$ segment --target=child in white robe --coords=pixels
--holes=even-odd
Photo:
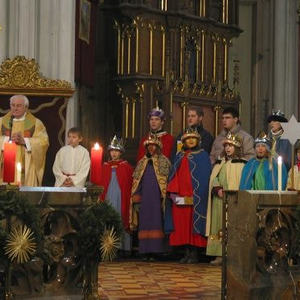
[[[68,145],[64,146],[57,152],[54,164],[53,165],[53,172],[56,180],[54,185],[57,187],[84,187],[89,172],[90,166],[90,158],[89,153],[86,148],[85,148],[79,144],[83,139],[81,131],[79,128],[73,127],[68,132]]]

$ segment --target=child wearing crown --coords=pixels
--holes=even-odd
[[[295,155],[296,161],[294,167],[293,165],[294,170],[291,168],[289,171],[288,175],[287,190],[295,190],[299,191],[300,189],[300,142],[298,139],[298,141],[295,145]]]
[[[240,190],[278,190],[278,165],[274,158],[272,157],[271,153],[271,149],[272,143],[265,133],[261,132],[255,140],[254,142],[255,146],[256,157],[249,160],[243,169],[240,184]],[[282,166],[282,190],[285,190],[286,186],[287,178],[287,171],[284,163]]]
[[[122,140],[114,136],[108,148],[108,152],[110,159],[104,163],[102,170],[101,183],[99,184],[105,188],[101,197],[102,200],[106,200],[120,213],[125,231],[123,238],[121,242],[120,250],[131,251],[131,237],[129,233],[129,211],[130,199],[132,183],[132,179],[133,169],[129,163],[121,158],[122,155],[125,151]]]
[[[222,158],[216,162],[212,171],[209,184],[208,207],[207,212],[206,235],[208,236],[208,240],[206,254],[210,256],[216,256],[215,260],[210,263],[217,265],[222,264],[222,241],[221,243],[222,222],[223,190],[238,190],[239,188],[242,170],[247,161],[242,159],[241,142],[239,137],[229,132],[223,142],[224,150],[221,156]]]
[[[170,234],[169,239],[170,246],[183,246],[185,250],[185,256],[179,261],[182,263],[196,263],[198,260],[198,248],[205,248],[207,243],[205,236],[206,221],[208,192],[208,187],[211,170],[211,165],[208,153],[201,148],[200,136],[196,129],[188,128],[181,138],[183,145],[182,149],[176,156],[169,177],[169,182],[167,187],[167,191],[171,200],[166,208],[165,225],[165,231]]]
[[[139,253],[143,255],[145,260],[154,260],[154,253],[161,253],[165,251],[165,247],[163,227],[163,214],[165,206],[166,188],[168,175],[170,168],[170,163],[166,156],[161,153],[162,149],[162,144],[159,138],[155,135],[150,135],[147,140],[144,141],[144,145],[146,153],[139,161],[135,169],[133,177],[132,193],[130,211],[130,226],[132,230],[138,230],[139,249]]]

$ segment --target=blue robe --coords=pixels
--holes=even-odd
[[[276,146],[276,153],[281,156],[282,156],[284,162],[287,169],[287,172],[291,167],[291,163],[292,147],[289,141],[286,139],[279,138],[277,141]]]
[[[193,227],[194,232],[205,236],[206,224],[206,219],[208,196],[209,181],[211,172],[211,164],[209,156],[206,151],[202,150],[203,151],[199,151],[191,152],[188,156],[189,166],[191,174],[193,190],[194,197],[193,198],[194,208],[193,219],[194,229]],[[167,234],[171,233],[174,229],[172,219],[172,200],[170,199],[166,200],[165,216],[165,231]],[[168,182],[169,182],[174,178],[175,174],[181,163],[181,161],[184,155],[183,152],[179,152],[176,156],[169,175]]]
[[[257,158],[251,158],[244,167],[242,173],[240,184],[240,190],[249,190],[253,189],[253,183],[257,169],[258,169],[260,162]],[[276,161],[272,157],[272,169],[269,168],[269,162],[267,158],[263,163],[263,169],[265,180],[265,190],[278,190],[278,166]],[[286,186],[287,178],[287,171],[285,165],[286,164],[282,164],[282,190],[285,190]]]
[[[211,151],[212,146],[214,139],[210,133],[205,129],[204,129],[202,124],[197,126],[193,126],[191,127],[195,128],[200,135],[201,137],[201,148],[202,148],[209,154]],[[182,133],[178,135],[173,145],[171,156],[171,161],[172,163],[176,160],[175,159],[177,152],[177,142],[180,141],[183,134]]]

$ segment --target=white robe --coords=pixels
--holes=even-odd
[[[53,172],[56,179],[55,186],[59,187],[63,184],[67,177],[71,177],[72,180],[75,187],[84,187],[89,171],[90,167],[90,159],[89,152],[85,148],[80,145],[73,147],[68,145],[63,147],[57,152],[55,160],[53,167]]]

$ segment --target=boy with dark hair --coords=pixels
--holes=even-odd
[[[211,134],[205,129],[204,130],[203,124],[202,122],[204,117],[204,113],[201,107],[200,107],[193,106],[188,108],[187,117],[187,123],[188,127],[193,129],[195,130],[200,134],[201,138],[201,148],[203,148],[208,154],[210,153],[213,142],[213,138]],[[176,141],[173,146],[171,160],[174,161],[175,157],[180,151],[183,145],[181,140],[182,134],[182,133],[177,136]]]
[[[233,107],[228,107],[223,110],[223,115],[226,114],[230,114],[234,117],[232,118],[238,118],[239,120],[239,112]]]
[[[254,157],[255,153],[253,145],[254,145],[253,137],[246,132],[242,129],[240,124],[238,111],[233,107],[228,107],[223,110],[222,115],[223,130],[221,132],[216,138],[213,144],[212,149],[210,154],[210,158],[213,165],[217,160],[218,160],[223,150],[223,143],[228,133],[230,132],[235,135],[241,140],[241,144],[242,158],[248,160]]]
[[[68,130],[68,145],[64,146],[57,152],[54,164],[53,165],[53,172],[56,180],[55,182],[55,186],[60,187],[84,187],[89,172],[90,166],[90,160],[89,153],[80,143],[83,139],[81,129],[74,127]]]
[[[145,146],[144,148],[144,143],[151,135],[155,134],[156,137],[158,137],[162,144],[162,148],[161,150],[163,155],[164,155],[168,158],[170,158],[172,153],[172,148],[174,141],[174,140],[173,136],[166,132],[163,128],[163,127],[165,120],[165,114],[163,110],[158,107],[155,108],[154,108],[149,112],[148,116],[150,131],[147,135],[142,138],[139,145],[137,157],[137,163],[141,160],[146,153]]]

